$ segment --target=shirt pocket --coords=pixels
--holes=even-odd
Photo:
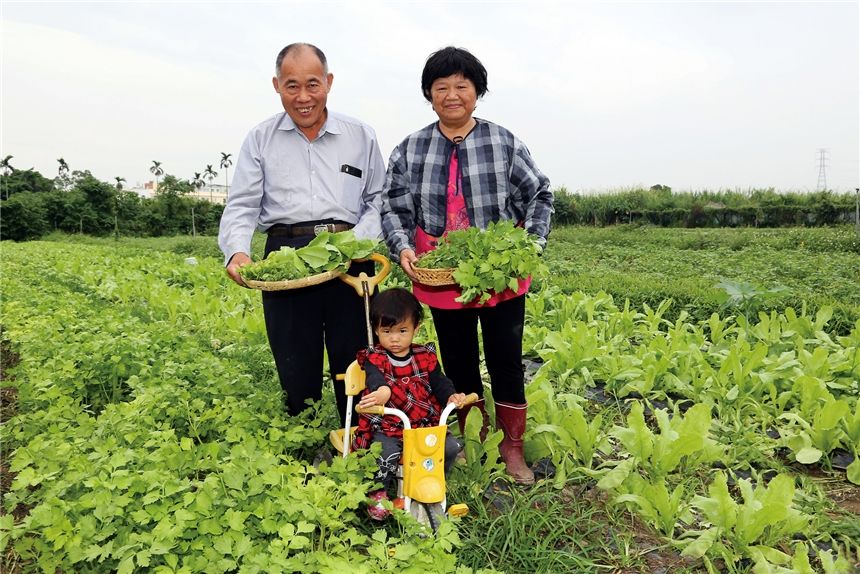
[[[288,165],[286,158],[276,157],[267,161],[264,167],[264,178],[265,200],[273,202],[282,207],[287,208],[293,206],[296,200],[295,193],[295,175],[292,170]]]
[[[294,202],[295,193],[287,189],[279,187],[272,195],[274,196],[274,200],[281,206],[285,208],[289,208],[293,206]]]
[[[357,216],[359,215],[364,185],[364,178],[355,176],[344,172],[339,172],[337,178],[339,194],[339,204]]]

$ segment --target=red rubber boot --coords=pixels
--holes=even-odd
[[[526,422],[527,404],[513,404],[496,402],[496,425],[504,432],[504,437],[499,447],[500,454],[505,464],[507,473],[519,484],[530,485],[535,483],[534,474],[525,462],[523,454],[523,438]]]

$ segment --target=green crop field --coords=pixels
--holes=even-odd
[[[3,243],[0,263],[2,383],[0,554],[3,572],[90,573],[269,573],[285,572],[512,573],[816,573],[856,573],[860,556],[860,245],[851,227],[804,229],[664,229],[624,226],[608,228],[562,227],[554,230],[543,258],[552,273],[529,294],[525,334],[529,411],[525,451],[541,479],[533,488],[507,483],[497,460],[500,432],[481,444],[470,419],[465,463],[456,465],[449,478],[449,501],[468,503],[470,515],[447,522],[432,536],[400,513],[383,525],[369,522],[362,507],[376,467],[372,456],[353,456],[316,467],[311,463],[337,422],[331,395],[296,419],[285,416],[257,293],[230,283],[213,238],[103,239],[57,235],[32,243]],[[385,285],[404,284],[397,275]]]

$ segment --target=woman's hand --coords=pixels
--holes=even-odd
[[[247,254],[240,252],[236,252],[231,258],[226,268],[226,272],[234,282],[243,287],[248,287],[239,274],[239,268],[252,263],[251,259]]]
[[[462,393],[455,393],[450,396],[448,400],[448,404],[454,403],[458,408],[461,408],[466,398],[466,394]]]
[[[362,408],[366,408],[379,405],[383,406],[387,403],[391,396],[391,389],[387,386],[382,386],[375,391],[365,394],[359,402],[358,407]]]
[[[413,268],[413,264],[417,262],[418,258],[413,249],[403,249],[400,253],[400,264],[404,271],[410,278],[413,281],[417,282],[417,278],[415,275]]]

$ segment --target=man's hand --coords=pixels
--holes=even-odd
[[[249,264],[252,262],[251,258],[246,254],[242,252],[237,252],[230,259],[226,268],[226,272],[234,282],[243,287],[247,287],[238,272],[239,268]]]
[[[383,386],[378,389],[363,396],[359,402],[358,407],[365,408],[379,405],[383,406],[387,403],[391,396],[391,389],[387,386]]]
[[[419,260],[413,249],[403,249],[400,253],[400,264],[404,271],[410,278],[413,281],[417,282],[417,280],[412,265]]]

